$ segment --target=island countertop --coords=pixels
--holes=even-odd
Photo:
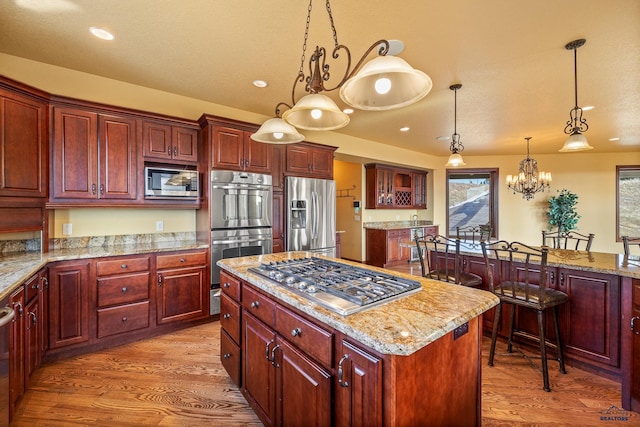
[[[488,292],[395,272],[396,276],[419,281],[423,287],[419,292],[346,316],[342,316],[291,292],[284,287],[248,271],[249,268],[258,266],[262,263],[307,257],[318,255],[305,252],[289,252],[283,253],[224,259],[217,262],[220,267],[268,294],[381,353],[393,355],[409,355],[426,346],[498,304],[498,297]],[[390,272],[384,269],[339,259],[335,261],[377,271]]]

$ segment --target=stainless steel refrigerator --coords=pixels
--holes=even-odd
[[[287,251],[309,251],[323,254],[328,256],[335,257],[336,236],[336,194],[335,181],[319,179],[294,177],[286,177],[286,203],[285,207],[286,233],[285,239]]]

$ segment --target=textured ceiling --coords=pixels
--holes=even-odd
[[[464,155],[524,154],[526,147],[524,138],[531,135],[531,154],[556,153],[566,139],[563,130],[574,102],[573,79],[573,52],[565,50],[564,44],[582,37],[588,41],[578,52],[578,104],[596,106],[585,114],[590,128],[586,134],[595,152],[640,151],[640,0],[568,0],[546,1],[500,0],[408,0],[394,3],[387,0],[334,0],[331,5],[339,41],[351,49],[354,62],[372,42],[383,38],[403,40],[406,48],[399,56],[431,77],[435,86],[426,98],[411,106],[386,112],[355,111],[348,126],[337,132],[436,155],[447,155],[449,142],[435,139],[453,134],[453,93],[448,86],[459,81],[457,130],[465,147]],[[290,101],[292,84],[299,68],[308,2],[304,0],[245,0],[238,2],[218,0],[4,0],[0,2],[0,52],[270,116],[279,101]],[[316,0],[312,9],[307,57],[316,44],[332,49],[333,42],[324,2]],[[116,35],[115,41],[105,42],[88,35],[89,26],[105,27]],[[269,87],[257,90],[250,82],[259,78],[269,82]],[[336,75],[343,66],[339,61],[331,68]],[[410,126],[410,132],[399,133],[400,126]],[[342,106],[336,91],[329,93]]]

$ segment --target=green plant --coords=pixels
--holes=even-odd
[[[548,210],[546,214],[551,227],[558,227],[560,232],[574,230],[581,215],[577,214],[576,206],[578,202],[578,196],[567,189],[560,190],[558,195],[550,197]]]

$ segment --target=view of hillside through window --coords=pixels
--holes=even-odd
[[[456,236],[456,227],[462,227],[482,225],[486,224],[490,222],[490,207],[491,173],[460,174],[450,173],[448,177],[448,197],[449,235]]]
[[[640,237],[640,214],[638,207],[640,204],[640,167],[618,167],[618,221],[619,227],[618,232],[618,236]]]

